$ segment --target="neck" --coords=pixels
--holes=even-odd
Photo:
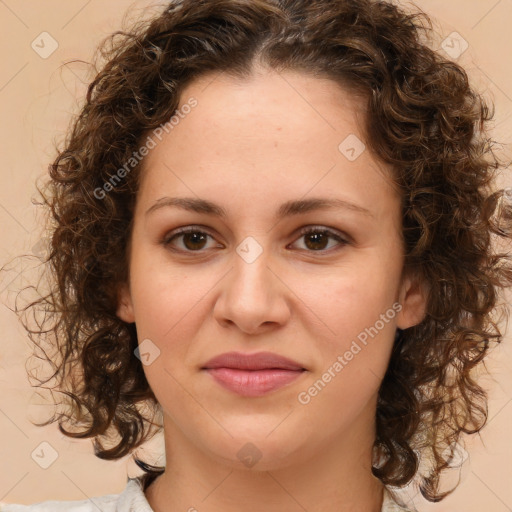
[[[206,450],[200,450],[172,421],[168,416],[164,415],[164,427],[167,465],[165,472],[152,483],[145,492],[150,505],[155,512],[165,512],[172,510],[211,512],[233,512],[241,510],[249,512],[292,510],[314,512],[380,512],[383,500],[383,484],[371,474],[372,447],[374,436],[373,428],[360,427],[374,423],[364,418],[348,432],[333,439],[324,440],[323,446],[314,447],[312,456],[295,459],[287,465],[277,462],[272,469],[260,470],[258,462],[250,468],[240,469],[238,465],[217,457]]]

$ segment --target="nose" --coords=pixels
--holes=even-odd
[[[271,258],[267,257],[268,251],[263,251],[255,261],[248,262],[236,252],[233,257],[233,267],[221,281],[221,289],[214,307],[214,318],[224,327],[236,325],[240,330],[248,334],[257,334],[284,325],[290,316],[290,311],[288,297],[290,292],[282,278],[272,267]]]

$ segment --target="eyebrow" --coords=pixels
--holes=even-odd
[[[333,198],[311,198],[307,199],[291,200],[284,203],[280,206],[276,213],[277,219],[303,214],[313,211],[337,208],[345,209],[371,217],[375,217],[369,210],[363,207],[341,199]],[[223,219],[227,219],[227,212],[222,206],[204,199],[188,197],[161,197],[146,211],[145,216],[163,207],[176,207],[188,211],[198,213],[209,214]]]

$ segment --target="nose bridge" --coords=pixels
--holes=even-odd
[[[276,277],[271,269],[273,260],[270,248],[266,248],[252,237],[247,237],[237,246],[236,251],[233,255],[233,268],[226,277],[222,288],[222,292],[217,301],[215,312],[218,320],[222,322],[231,322],[237,324],[239,328],[248,332],[257,330],[260,325],[272,322],[281,322],[285,320],[287,309],[285,297]]]
[[[247,237],[236,247],[236,256],[234,256],[234,267],[231,278],[230,291],[232,298],[247,304],[252,303],[251,308],[262,307],[264,302],[272,292],[272,272],[268,269],[271,263],[270,250],[268,247],[264,248],[254,237]]]

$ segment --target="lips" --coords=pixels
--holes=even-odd
[[[235,352],[230,352],[215,357],[207,362],[203,368],[219,385],[232,392],[245,397],[258,397],[283,387],[297,379],[305,373],[306,369],[297,362],[270,352],[262,352],[254,354],[246,354]]]
[[[259,370],[278,369],[296,371],[306,370],[300,363],[280,355],[269,352],[262,352],[251,354],[245,354],[238,352],[230,352],[222,354],[211,359],[202,367],[204,369],[229,368],[243,370]]]

